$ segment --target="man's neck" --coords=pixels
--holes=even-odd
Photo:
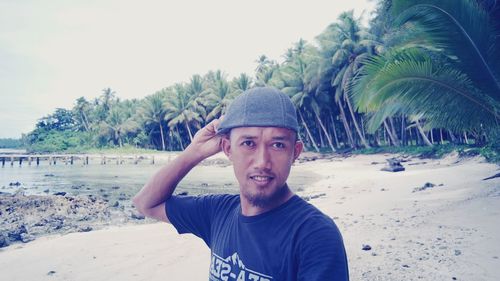
[[[286,186],[286,191],[278,198],[271,203],[265,206],[257,206],[248,201],[240,192],[241,211],[243,216],[255,216],[272,210],[280,206],[285,203],[293,197],[294,193]]]

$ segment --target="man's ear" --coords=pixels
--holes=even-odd
[[[294,151],[294,162],[297,159],[303,150],[303,143],[301,141],[297,141],[295,142]]]
[[[227,157],[231,160],[231,143],[229,137],[225,136],[223,136],[221,140],[221,146],[222,150]]]

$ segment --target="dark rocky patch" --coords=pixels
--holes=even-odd
[[[131,212],[131,218],[137,220],[144,220],[145,218],[145,216],[137,212],[133,212],[135,211]]]
[[[316,194],[308,196],[302,196],[300,197],[306,201],[313,200],[311,199],[316,199],[327,195],[324,193],[319,193],[321,194]]]
[[[119,208],[113,208],[101,197],[97,197],[93,195],[62,196],[56,195],[25,195],[21,193],[14,194],[0,194],[0,247],[5,247],[15,243],[23,242],[27,243],[41,236],[57,233],[80,232],[85,232],[100,228],[107,226],[115,221],[126,222],[138,222],[144,218],[131,219],[130,211],[122,206]]]
[[[0,233],[0,248],[9,246],[10,244],[10,240],[2,233]]]
[[[421,187],[413,188],[415,189],[411,192],[416,192],[421,191],[435,187],[436,185],[432,183],[428,182],[427,182]],[[439,185],[442,186],[442,185],[443,184]]]

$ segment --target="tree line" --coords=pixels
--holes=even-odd
[[[289,95],[296,106],[301,129],[299,135],[308,149],[316,151],[331,151],[388,146],[431,146],[445,143],[499,146],[500,74],[500,4],[487,0],[380,0],[368,27],[364,27],[351,11],[343,13],[310,43],[301,39],[286,51],[280,63],[263,55],[258,58],[253,76],[243,73],[231,80],[222,70],[210,71],[203,75],[195,74],[186,83],[175,83],[142,99],[120,100],[112,89],[106,87],[100,97],[90,100],[80,96],[71,109],[57,108],[54,113],[40,119],[33,131],[22,137],[29,149],[35,151],[56,151],[77,148],[133,146],[161,150],[182,150],[188,145],[196,131],[213,119],[221,116],[233,99],[247,89],[260,86],[276,87]]]

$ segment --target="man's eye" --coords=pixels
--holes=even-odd
[[[285,148],[285,144],[280,142],[276,142],[278,143],[273,143],[273,147],[283,149],[281,148]]]
[[[254,146],[254,145],[253,141],[247,140],[248,141],[243,141],[242,144],[243,146],[247,146],[251,147]]]

